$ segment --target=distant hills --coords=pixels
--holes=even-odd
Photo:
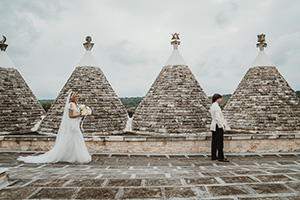
[[[45,102],[51,102],[51,103],[56,99],[41,99],[43,100],[38,100],[41,104]]]
[[[135,110],[141,101],[142,101],[143,97],[121,97],[120,99],[123,104],[127,110],[128,113],[130,117],[132,116],[135,111]],[[54,100],[55,99],[41,99],[43,100],[39,100],[39,101],[42,105],[46,112],[47,112],[51,105]],[[222,101],[220,105],[223,109],[229,99],[232,95],[230,94],[227,94],[223,95]],[[300,98],[300,91],[296,91],[296,95]],[[212,98],[210,95],[209,97],[210,103]]]

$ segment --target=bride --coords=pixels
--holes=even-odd
[[[79,127],[81,119],[85,116],[80,114],[78,103],[77,105],[78,93],[76,92],[70,92],[67,98],[61,123],[58,132],[54,146],[51,150],[41,155],[37,156],[28,156],[26,157],[20,156],[16,159],[28,163],[46,163],[67,162],[76,163],[74,162],[83,163],[87,163],[91,161],[91,157],[86,147],[81,131]]]

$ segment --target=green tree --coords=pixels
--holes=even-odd
[[[135,112],[136,109],[141,101],[142,101],[143,97],[121,97],[120,99],[123,104],[127,110],[129,117],[132,117]]]
[[[52,102],[44,102],[43,101],[42,106],[46,112],[49,110],[52,104]]]
[[[45,99],[41,100],[38,100],[41,104],[45,111],[47,112],[51,106],[54,100],[55,99]]]

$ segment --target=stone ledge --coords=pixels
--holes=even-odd
[[[146,141],[146,137],[126,137],[125,136],[124,141],[133,141],[131,142],[138,141]]]
[[[165,135],[161,136],[131,135],[84,135],[85,141],[115,141],[120,142],[125,141],[123,142],[133,141],[131,142],[138,141],[146,141],[150,142],[161,141],[200,141],[211,140],[211,133],[202,133],[198,135],[178,135],[180,136],[173,135],[169,136]],[[278,139],[293,139],[300,138],[300,133],[275,133],[271,134],[224,134],[224,140],[263,140],[267,139],[271,140]],[[0,141],[55,141],[56,137],[57,136],[53,134],[49,135],[10,135],[4,134],[6,135],[0,135]]]

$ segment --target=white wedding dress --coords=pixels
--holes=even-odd
[[[65,106],[63,117],[59,128],[54,147],[49,151],[41,155],[37,156],[25,156],[27,157],[20,156],[16,159],[19,161],[23,161],[27,163],[53,163],[60,162],[83,163],[87,163],[91,161],[91,157],[84,142],[84,137],[83,139],[82,133],[80,129],[80,123],[81,119],[80,117],[76,118],[69,118],[69,109],[72,109],[75,116],[80,114],[79,108],[76,107],[74,103],[69,103],[71,92],[68,96]]]

